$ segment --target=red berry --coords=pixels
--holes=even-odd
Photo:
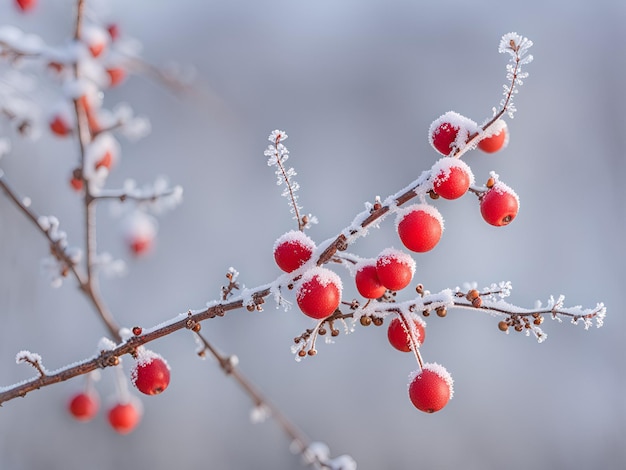
[[[474,177],[469,166],[463,161],[453,157],[444,157],[434,164],[431,170],[431,174],[433,179],[433,189],[435,193],[444,198],[450,200],[459,198],[466,193],[470,186],[474,181]]]
[[[68,406],[69,410],[73,417],[79,421],[89,421],[97,414],[99,407],[99,400],[97,394],[94,392],[79,392],[70,399]]]
[[[427,252],[434,248],[440,240],[443,230],[443,218],[436,208],[427,204],[415,204],[398,213],[397,222],[397,231],[400,238],[405,247],[415,252]]]
[[[316,267],[307,271],[303,276],[297,291],[296,298],[298,305],[303,313],[315,319],[324,319],[333,313],[340,304],[341,298],[342,285],[341,280],[337,274],[325,268],[320,267]]]
[[[120,32],[119,25],[116,23],[111,23],[106,28],[112,41],[118,40]]]
[[[498,151],[505,147],[508,143],[508,129],[505,121],[499,120],[491,126],[491,133],[478,142],[478,148],[488,153],[493,153]]]
[[[307,235],[300,231],[293,230],[284,234],[276,240],[273,250],[275,260],[280,269],[286,272],[291,272],[299,268],[310,259],[316,244]]]
[[[102,167],[107,168],[105,169],[110,169],[112,165],[113,159],[112,155],[110,151],[106,151],[102,157],[96,162],[95,168],[98,169]]]
[[[453,111],[449,111],[431,123],[429,130],[429,141],[434,148],[440,153],[447,156],[452,152],[454,148],[462,148],[468,140],[470,134],[479,131],[480,129],[475,122]]]
[[[26,12],[31,10],[35,8],[37,1],[35,0],[16,0],[16,5],[21,11]]]
[[[115,431],[121,434],[127,434],[134,430],[134,429],[138,424],[141,418],[141,413],[139,409],[135,404],[129,402],[127,403],[119,403],[109,410],[108,417],[109,422]]]
[[[124,69],[120,67],[112,67],[106,70],[109,77],[109,84],[112,88],[118,85],[126,78],[126,73]]]
[[[49,126],[51,130],[55,135],[63,137],[71,133],[72,130],[65,119],[59,115],[55,115],[53,119],[50,121]]]
[[[396,317],[390,323],[387,331],[389,343],[398,350],[404,352],[410,352],[412,349],[411,335],[417,341],[418,347],[423,344],[425,337],[425,325],[424,321],[417,317],[413,318],[404,318],[408,321],[412,322],[414,328],[414,332],[407,331],[405,323],[400,318]]]
[[[388,248],[379,254],[376,263],[377,274],[381,283],[388,289],[396,291],[400,290],[408,286],[412,279],[415,269],[415,262],[410,255],[398,250],[392,248]]]
[[[151,236],[145,236],[138,236],[129,241],[129,247],[132,253],[138,256],[146,254],[151,251],[153,246],[153,242],[154,238]]]
[[[166,361],[159,355],[149,350],[142,349],[138,354],[137,359],[131,371],[131,381],[136,388],[143,393],[149,395],[161,394],[168,386],[170,381],[170,370]]]
[[[70,180],[70,184],[75,191],[80,192],[83,188],[83,183],[82,179],[76,177],[72,177]]]
[[[449,155],[452,150],[452,145],[455,141],[458,135],[459,127],[455,126],[448,122],[444,122],[437,127],[431,136],[432,140],[432,144],[437,151],[444,155]]]
[[[370,299],[376,299],[382,296],[386,292],[386,287],[381,283],[377,273],[376,263],[372,260],[368,260],[357,266],[357,271],[355,277],[355,281],[358,292],[364,297]]]
[[[435,363],[426,363],[420,372],[416,374],[409,385],[409,397],[414,406],[420,410],[428,413],[432,413],[442,409],[453,395],[453,381],[451,376],[443,366]]]
[[[519,208],[519,199],[517,195],[513,190],[503,183],[497,181],[494,186],[486,191],[480,198],[480,209],[482,216],[487,223],[496,226],[501,226],[509,224],[517,215]]]

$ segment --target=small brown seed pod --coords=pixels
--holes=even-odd
[[[377,317],[373,317],[373,319],[372,320],[375,326],[379,326],[383,325],[384,321],[383,318]]]
[[[360,324],[363,326],[369,326],[372,322],[372,321],[371,317],[367,316],[361,316],[360,319]]]
[[[538,316],[540,317],[535,318],[533,322],[536,325],[541,325],[543,323],[544,317],[542,316]]]
[[[307,354],[307,352],[303,349],[299,351],[298,354],[299,357],[305,357]]]
[[[473,299],[472,302],[473,307],[478,308],[480,308],[482,305],[482,299],[479,297],[477,297]]]
[[[502,320],[502,321],[499,322],[498,325],[499,330],[504,332],[508,331],[509,327],[509,325],[507,321]]]
[[[436,308],[436,315],[442,318],[446,316],[447,314],[447,310],[444,306]]]
[[[495,185],[495,179],[492,177],[491,177],[487,180],[486,185],[486,187],[490,189]]]
[[[138,336],[140,336],[142,333],[142,328],[138,326],[136,326],[132,328],[132,331],[133,335]]]
[[[479,297],[480,294],[479,294],[478,290],[474,289],[471,290],[470,289],[466,295],[466,299],[470,302]]]

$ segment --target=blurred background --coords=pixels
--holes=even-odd
[[[362,469],[450,468],[479,469],[617,469],[626,466],[625,323],[622,313],[625,254],[625,133],[626,2],[531,0],[525,2],[366,0],[277,1],[113,0],[90,5],[144,45],[143,58],[158,66],[194,67],[195,85],[203,97],[179,95],[147,77],[134,76],[104,96],[107,108],[124,101],[152,121],[152,134],[137,143],[120,138],[123,157],[109,179],[109,187],[118,187],[128,176],[147,184],[162,174],[185,189],[183,205],[161,217],[156,250],[146,259],[132,259],[125,248],[117,221],[104,203],[98,210],[98,248],[129,261],[125,278],[102,279],[103,296],[122,325],[150,327],[218,297],[228,268],[233,265],[247,288],[265,284],[279,276],[271,251],[275,238],[296,226],[263,154],[271,130],[286,130],[302,206],[321,221],[308,232],[318,242],[334,236],[374,197],[392,194],[416,178],[439,157],[426,141],[429,123],[450,109],[481,122],[500,101],[508,57],[496,52],[501,35],[514,30],[534,41],[528,79],[520,90],[508,148],[493,156],[474,151],[465,156],[480,183],[494,170],[521,196],[520,213],[512,225],[498,229],[483,223],[475,197],[435,202],[447,222],[442,242],[431,252],[416,256],[416,279],[433,292],[477,281],[479,288],[507,279],[513,283],[512,303],[527,307],[564,293],[567,306],[607,304],[605,327],[586,331],[579,325],[544,322],[545,343],[517,334],[501,334],[494,318],[452,310],[445,319],[429,317],[424,360],[442,363],[455,379],[455,396],[445,409],[431,416],[413,409],[405,387],[416,360],[389,347],[385,328],[360,328],[330,345],[320,344],[317,357],[297,363],[290,351],[292,339],[314,323],[294,309],[286,312],[269,302],[263,313],[235,312],[203,324],[203,332],[221,351],[239,356],[241,370],[313,440],[327,442],[333,455],[350,454]],[[182,331],[149,345],[172,365],[172,384],[163,395],[142,398],[145,412],[141,425],[129,436],[116,435],[107,424],[104,411],[90,424],[75,423],[66,412],[67,399],[84,385],[81,377],[3,404],[0,414],[0,467],[4,470],[153,468],[300,469],[299,457],[290,454],[288,441],[274,422],[250,424],[251,402],[211,359],[199,361],[191,333]],[[105,330],[71,279],[53,290],[39,266],[49,247],[27,219],[3,196],[0,200],[0,386],[33,377],[33,369],[15,363],[15,354],[23,348],[40,354],[50,370],[93,355]],[[2,134],[12,139],[13,151],[0,164],[14,188],[31,199],[36,213],[57,215],[72,245],[82,243],[80,201],[66,182],[77,161],[77,142],[44,136],[36,142],[21,140],[3,123]],[[31,15],[18,14],[9,0],[0,3],[0,24],[12,24],[58,45],[72,34],[73,0],[43,1]],[[387,246],[400,246],[391,219],[351,248],[359,256],[373,256]],[[105,408],[114,391],[112,371],[104,370],[98,386]],[[347,273],[338,271],[344,278],[346,298],[355,295]],[[37,91],[54,98],[54,88]]]

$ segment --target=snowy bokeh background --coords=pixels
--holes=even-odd
[[[625,323],[622,315],[625,254],[626,42],[626,2],[534,0],[524,2],[361,0],[273,1],[112,1],[99,3],[123,29],[143,43],[145,60],[157,65],[194,66],[200,96],[181,97],[148,78],[135,76],[105,96],[107,107],[124,100],[152,120],[152,135],[134,144],[121,138],[123,157],[109,180],[115,186],[132,176],[142,185],[162,175],[185,188],[183,205],[161,218],[157,249],[148,259],[129,260],[129,274],[122,279],[102,279],[103,295],[121,324],[149,327],[218,297],[226,270],[233,265],[248,288],[269,282],[279,274],[270,251],[275,238],[296,226],[263,155],[268,134],[277,127],[286,131],[303,207],[321,220],[309,233],[317,242],[336,235],[375,195],[387,196],[409,183],[438,158],[425,137],[430,122],[450,109],[481,122],[500,101],[507,57],[496,53],[501,34],[514,30],[535,41],[529,79],[520,91],[508,149],[494,156],[473,152],[466,158],[480,182],[493,168],[521,197],[521,211],[513,224],[499,230],[483,223],[474,197],[436,203],[446,220],[445,236],[433,252],[417,256],[417,280],[433,291],[475,280],[482,287],[505,279],[513,282],[512,302],[525,307],[562,293],[568,305],[606,303],[609,311],[604,328],[584,331],[582,327],[548,321],[544,325],[549,338],[543,344],[519,334],[500,334],[493,318],[453,310],[445,319],[430,317],[423,353],[427,361],[443,363],[455,378],[456,396],[443,411],[430,416],[414,410],[406,394],[407,376],[415,367],[413,356],[398,353],[388,346],[384,329],[362,328],[330,345],[320,345],[317,357],[297,363],[290,352],[291,339],[312,324],[295,310],[285,312],[268,303],[265,313],[235,312],[202,325],[204,333],[224,352],[238,354],[241,369],[313,440],[326,441],[334,455],[349,453],[362,469],[453,468],[617,469],[626,466]],[[250,424],[250,400],[210,361],[197,360],[192,334],[182,331],[152,344],[172,365],[172,384],[162,396],[143,399],[146,414],[137,430],[126,437],[114,434],[102,414],[91,424],[77,424],[65,413],[66,400],[83,385],[80,378],[6,403],[0,411],[0,466],[3,470],[155,468],[284,469],[301,468],[275,423]],[[34,370],[13,361],[19,349],[40,353],[51,370],[93,354],[104,330],[71,280],[55,290],[40,272],[40,259],[48,254],[44,239],[5,197],[0,197],[0,386],[31,377]],[[13,151],[0,164],[18,192],[31,197],[37,213],[57,215],[71,243],[81,244],[80,203],[66,182],[76,160],[77,143],[46,137],[35,143],[13,139]],[[0,5],[0,24],[14,24],[59,44],[72,30],[72,0],[42,2],[31,16],[18,15],[7,0]],[[127,258],[117,222],[104,205],[99,208],[99,248]],[[399,245],[390,221],[353,246],[357,255],[374,256],[385,246]],[[112,371],[103,371],[99,389],[104,401],[113,393]]]

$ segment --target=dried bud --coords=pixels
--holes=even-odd
[[[201,324],[197,322],[195,322],[191,329],[192,331],[198,333],[201,329]]]
[[[473,307],[478,308],[480,308],[482,305],[482,299],[479,297],[477,297],[473,299],[472,302]]]
[[[372,320],[375,326],[382,326],[384,322],[383,318],[377,317],[373,317],[373,319]]]
[[[132,331],[133,335],[138,336],[140,336],[142,333],[142,328],[137,326],[136,326],[132,328]]]
[[[428,194],[429,194],[430,198],[434,200],[438,199],[440,197],[435,191],[431,189]]]
[[[492,177],[491,177],[487,180],[486,185],[486,187],[490,189],[495,185],[495,179]]]
[[[306,352],[304,349],[298,352],[298,356],[301,357],[305,357],[307,353]]]
[[[308,351],[308,355],[311,356],[313,356],[317,354],[317,351],[315,349],[311,349]]]
[[[372,323],[372,319],[368,316],[361,316],[360,319],[360,324],[363,326],[368,326]]]
[[[536,325],[541,325],[543,323],[544,317],[542,316],[538,316],[540,317],[535,318],[533,322]]]
[[[467,300],[471,302],[475,299],[479,297],[480,294],[479,293],[476,289],[469,290],[466,296]]]
[[[327,332],[327,330],[325,328],[321,327],[318,330],[318,334],[322,336],[324,336]]]
[[[504,332],[508,331],[509,325],[506,321],[503,320],[499,322],[498,325],[499,330]]]
[[[331,336],[335,337],[339,335],[340,331],[336,329],[332,329],[331,332]]]
[[[422,314],[424,317],[428,317],[430,315],[430,311],[431,310],[427,309],[423,311]]]
[[[447,315],[447,310],[445,307],[441,306],[441,307],[436,308],[436,313],[438,316],[443,318],[444,317]]]
[[[255,311],[255,307],[256,308],[254,304],[250,304],[246,305],[246,307],[247,311],[251,312]]]

